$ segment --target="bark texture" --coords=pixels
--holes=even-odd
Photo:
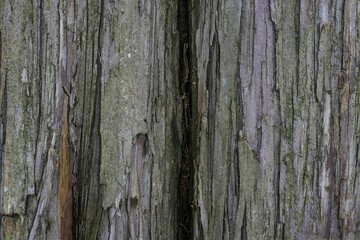
[[[199,140],[199,152],[195,160],[194,198],[197,204],[193,212],[193,238],[201,239],[359,239],[360,204],[359,159],[359,57],[360,6],[358,1],[259,1],[192,1],[191,16],[193,67],[192,81],[197,82],[197,116]]]
[[[357,0],[311,1],[243,0],[134,0],[0,0],[0,103],[1,108],[0,151],[0,239],[355,239],[360,238],[360,4]]]

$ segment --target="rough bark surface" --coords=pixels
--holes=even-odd
[[[360,238],[360,24],[360,3],[356,0],[313,1],[241,0],[140,0],[136,1],[116,0],[0,0],[0,214],[0,239],[356,239]]]
[[[192,1],[191,9],[193,66],[192,81],[197,83],[197,116],[199,140],[199,152],[196,158],[194,196],[196,207],[193,212],[193,239],[359,239],[359,205],[359,138],[358,134],[360,106],[359,101],[359,32],[360,6],[358,1],[259,1]]]

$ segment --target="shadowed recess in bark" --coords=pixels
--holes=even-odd
[[[182,103],[182,135],[181,152],[182,150],[181,167],[179,177],[179,210],[179,239],[190,239],[191,235],[191,225],[192,223],[191,208],[192,184],[191,186],[192,169],[191,138],[192,140],[191,125],[191,93],[190,72],[191,66],[189,61],[190,57],[189,37],[189,4],[188,0],[179,0],[178,5],[178,19],[179,41],[179,84]]]
[[[102,65],[101,58],[102,40],[104,16],[104,0],[102,0],[99,7],[100,11],[99,12],[98,33],[93,37],[97,37],[97,44],[96,67],[95,96],[94,96],[92,109],[93,113],[91,122],[90,135],[90,140],[89,144],[85,150],[87,153],[81,161],[79,175],[80,173],[80,184],[79,209],[78,215],[79,220],[78,225],[78,239],[96,239],[98,233],[102,210],[101,204],[102,200],[100,181],[101,151],[100,117],[101,111],[101,85]]]
[[[4,82],[2,80],[2,74],[1,74],[0,75],[0,92],[2,88],[3,90],[1,102],[1,126],[0,147],[0,172],[2,172],[3,152],[3,147],[5,143],[5,136],[6,130],[5,132],[6,126],[6,78]],[[1,72],[2,70],[2,34],[0,30],[0,74]],[[0,183],[2,180],[2,174],[0,174]],[[1,226],[0,228],[1,230]]]

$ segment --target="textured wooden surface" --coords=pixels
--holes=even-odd
[[[358,239],[360,235],[360,164],[360,45],[360,4],[357,0],[305,1],[180,0],[176,1],[154,0],[127,1],[123,0],[0,0],[0,104],[1,108],[0,151],[0,239]]]
[[[193,235],[197,239],[354,239],[359,238],[359,164],[359,90],[359,3],[355,1],[192,1],[192,45],[194,73],[191,80],[198,83],[197,110],[199,121],[199,153],[196,159],[195,194],[198,207],[194,209]]]

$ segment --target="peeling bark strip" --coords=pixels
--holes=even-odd
[[[319,1],[235,0],[180,0],[176,1],[74,0],[1,0],[0,8],[0,239],[267,239],[360,239],[360,70],[360,2],[356,0]]]
[[[64,96],[62,126],[59,151],[60,151],[59,176],[58,193],[59,201],[59,214],[61,227],[60,228],[60,239],[73,239],[73,199],[71,177],[72,173],[70,157],[69,133],[68,114],[68,95]]]
[[[152,164],[150,160],[151,153],[150,150],[149,141],[147,135],[139,133],[133,139],[131,162],[132,161],[129,179],[129,187],[128,194],[127,211],[129,215],[129,230],[131,239],[143,239],[151,236],[151,225],[149,220],[151,219],[151,174]]]

